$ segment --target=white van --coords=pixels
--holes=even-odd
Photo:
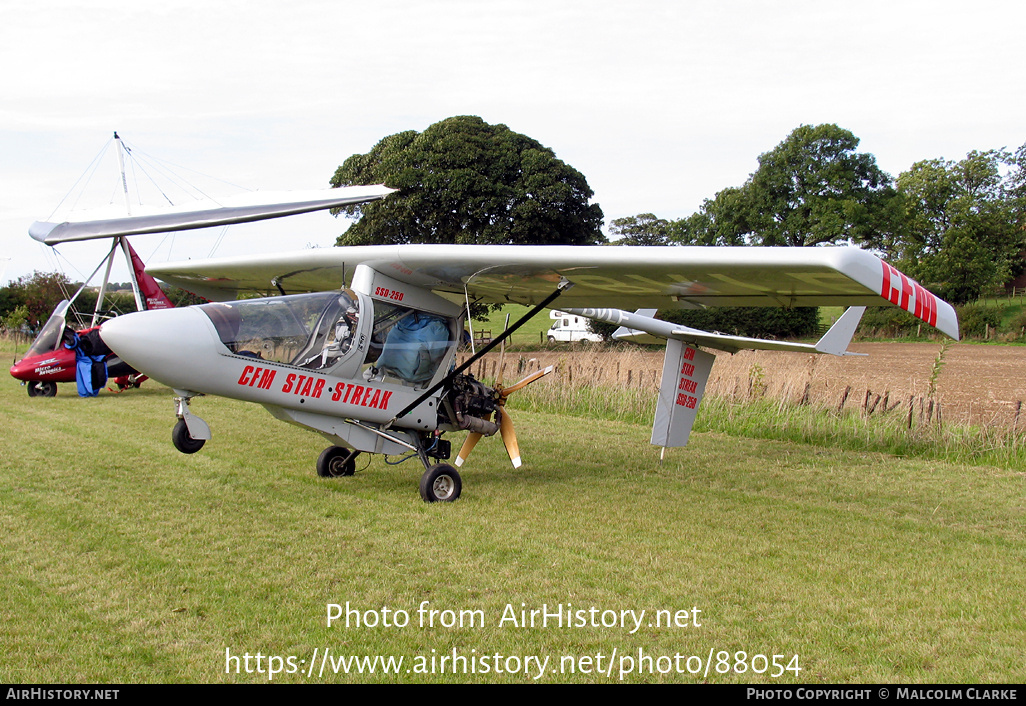
[[[589,325],[590,320],[585,317],[581,317],[554,310],[550,312],[550,317],[554,322],[547,333],[548,342],[575,342],[580,341],[599,342],[603,340],[602,336],[592,331]]]

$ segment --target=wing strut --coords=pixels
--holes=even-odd
[[[554,291],[496,338],[471,357],[463,364],[455,369],[439,382],[429,388],[416,399],[399,412],[395,416],[384,428],[388,428],[391,424],[405,416],[426,400],[439,389],[450,382],[458,375],[469,368],[478,360],[497,346],[502,343],[525,323],[551,304],[556,298],[573,286],[571,282],[563,279]]]

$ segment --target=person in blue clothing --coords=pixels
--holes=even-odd
[[[106,359],[110,351],[103,343],[98,334],[98,329],[93,329],[80,334],[69,329],[65,331],[63,343],[65,347],[75,352],[76,358],[76,381],[79,397],[96,397],[107,382],[107,372]]]

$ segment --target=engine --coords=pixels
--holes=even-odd
[[[447,407],[451,407],[454,425],[460,429],[476,432],[486,436],[492,436],[499,428],[499,424],[489,420],[497,409],[499,396],[495,389],[489,387],[478,381],[470,374],[460,374],[453,379],[451,389],[446,397]]]

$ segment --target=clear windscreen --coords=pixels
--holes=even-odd
[[[66,323],[66,315],[70,305],[70,300],[62,300],[57,306],[42,328],[26,353],[25,358],[51,352],[57,349],[60,343]]]
[[[282,363],[317,369],[330,367],[350,350],[359,317],[359,303],[355,294],[347,290],[208,304],[198,306],[212,321],[221,341],[232,353]]]

